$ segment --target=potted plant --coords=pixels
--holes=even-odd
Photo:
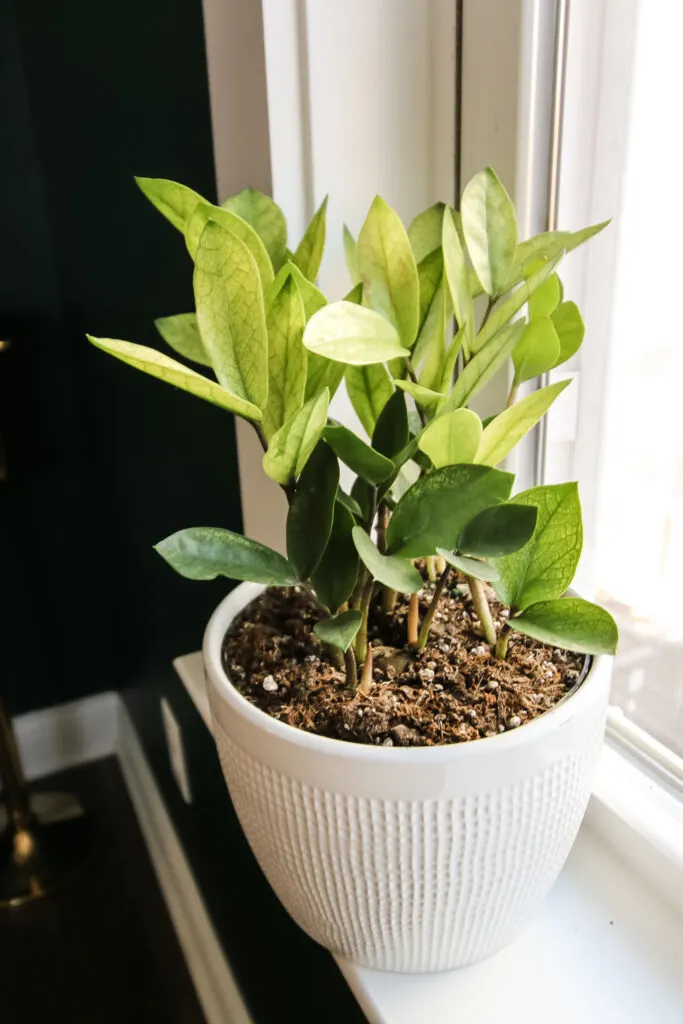
[[[192,527],[163,540],[156,549],[183,577],[245,580],[219,605],[206,630],[204,652],[217,746],[230,793],[249,842],[273,888],[296,921],[319,943],[365,966],[398,971],[437,971],[476,961],[506,944],[550,888],[571,849],[587,803],[603,735],[616,626],[606,610],[568,593],[582,547],[581,509],[575,483],[536,487],[513,496],[513,477],[500,464],[570,382],[563,380],[518,398],[519,385],[566,362],[581,346],[585,328],[575,303],[564,299],[557,268],[563,256],[606,226],[543,234],[519,243],[513,204],[494,172],[488,167],[466,185],[459,212],[438,203],[415,218],[408,230],[382,198],[375,198],[356,242],[345,228],[345,249],[353,287],[343,301],[328,302],[315,285],[325,240],[325,201],[294,252],[288,250],[285,218],[271,198],[248,189],[217,207],[173,181],[140,179],[141,189],[182,234],[194,262],[195,311],[156,321],[165,342],[198,369],[129,342],[91,338],[92,343],[127,363],[245,418],[254,426],[263,447],[263,468],[288,496],[287,556],[219,527]],[[483,422],[469,404],[495,373],[512,360],[507,407]],[[329,418],[329,401],[343,380],[368,439]],[[340,462],[356,476],[349,492],[340,487]]]

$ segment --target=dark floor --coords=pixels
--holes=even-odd
[[[5,1024],[180,1024],[203,1024],[204,1020],[117,763],[113,757],[52,776],[38,787],[75,791],[92,815],[96,833],[96,853],[79,877],[59,893],[18,909],[0,910],[0,1020]]]

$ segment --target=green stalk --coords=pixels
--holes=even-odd
[[[434,617],[440,598],[448,580],[451,570],[450,566],[446,566],[436,585],[433,597],[431,602],[424,617],[417,642],[417,648],[422,650],[426,646],[432,621]]]
[[[470,590],[475,610],[482,626],[487,642],[492,645],[496,645],[496,632],[491,613],[482,582],[470,576],[466,576],[466,580]]]
[[[426,556],[426,567],[428,579],[431,582],[436,582],[437,576],[436,572],[435,557],[433,556]]]
[[[346,685],[351,689],[355,691],[358,682],[357,673],[357,664],[352,644],[344,653],[344,662],[346,681]]]
[[[495,652],[496,657],[502,660],[505,660],[507,653],[510,630],[509,623],[505,622],[502,627],[496,643]]]
[[[513,380],[506,403],[505,409],[508,409],[514,405],[517,399],[518,394],[519,390],[519,385],[515,384],[514,380]]]
[[[407,356],[404,360],[404,364],[410,380],[415,384],[419,384],[418,378],[416,373],[409,358]],[[416,401],[415,405],[423,427],[427,425],[427,421],[425,413],[421,406]]]
[[[368,620],[369,610],[373,589],[373,579],[368,572],[368,577],[360,599],[359,608],[362,617],[358,633],[356,637],[356,657],[358,662],[364,663],[368,648]]]

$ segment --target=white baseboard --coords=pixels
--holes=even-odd
[[[31,780],[68,768],[117,753],[118,710],[120,700],[118,693],[108,692],[80,700],[18,716],[13,721],[25,775]]]

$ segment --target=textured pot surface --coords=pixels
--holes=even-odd
[[[296,922],[317,942],[359,964],[383,970],[417,972],[445,970],[480,960],[508,943],[548,892],[567,858],[585,812],[602,743],[612,660],[596,658],[583,685],[568,699],[528,725],[499,736],[456,745],[427,748],[372,747],[316,736],[275,721],[244,699],[228,680],[221,664],[221,644],[231,621],[264,588],[242,583],[219,606],[206,629],[204,651],[217,747],[228,787],[245,834],[271,886]]]

